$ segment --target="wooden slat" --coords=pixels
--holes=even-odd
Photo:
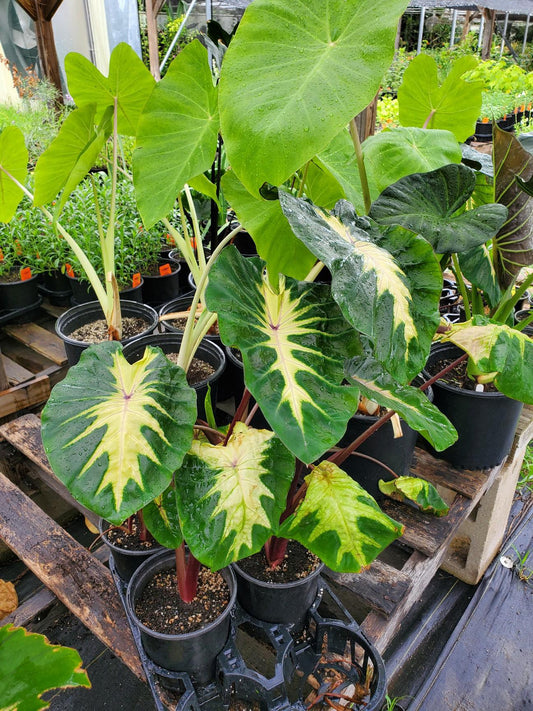
[[[10,385],[17,385],[34,378],[34,373],[6,356],[2,355],[1,359]]]
[[[441,485],[471,499],[476,493],[480,487],[485,485],[487,477],[487,470],[478,470],[456,469],[443,460],[438,459],[424,450],[417,447],[414,456],[411,467],[411,471],[415,476],[419,476],[436,485]]]
[[[18,385],[0,393],[0,419],[9,415],[29,407],[44,403],[48,399],[50,392],[50,382],[47,376],[42,375],[36,377],[34,380]]]
[[[26,346],[22,343],[6,336],[2,341],[2,352],[20,365],[31,371],[35,374],[39,373],[50,366],[59,367],[48,358]]]
[[[36,476],[44,482],[63,499],[73,506],[92,522],[97,525],[99,517],[87,509],[74,498],[65,486],[55,475],[51,469],[42,444],[40,418],[33,414],[27,414],[0,426],[0,437],[2,437],[27,458],[28,465]]]
[[[411,585],[410,577],[405,573],[379,560],[375,560],[369,568],[357,574],[339,573],[326,569],[325,576],[342,599],[344,589],[351,593],[355,592],[359,600],[371,608],[380,612],[387,616],[391,614],[407,593]]]
[[[0,472],[0,537],[35,574],[70,610],[140,678],[145,678],[130,628],[111,574],[99,561],[56,524]]]
[[[63,343],[59,337],[38,325],[34,323],[28,323],[26,324],[16,324],[4,326],[4,330],[13,338],[24,344],[33,350],[43,355],[54,363],[61,366],[66,364],[67,360],[65,350]]]

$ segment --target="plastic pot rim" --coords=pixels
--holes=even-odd
[[[321,560],[316,569],[307,576],[296,580],[284,583],[279,583],[267,581],[263,581],[250,575],[244,571],[242,569],[236,562],[231,564],[238,572],[245,580],[259,587],[277,590],[282,590],[289,589],[305,585],[320,575],[325,565]]]
[[[139,557],[149,555],[155,555],[165,548],[161,545],[154,540],[154,545],[151,549],[137,550],[126,549],[119,546],[110,541],[106,535],[107,528],[104,528],[104,523],[109,524],[107,520],[100,518],[98,524],[98,528],[102,539],[107,547],[109,547],[114,552],[115,550],[118,554],[134,557]],[[114,524],[110,524],[111,527]]]

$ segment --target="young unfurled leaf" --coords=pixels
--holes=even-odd
[[[219,569],[233,562],[257,552],[277,528],[280,516],[285,507],[288,490],[294,474],[295,459],[272,431],[251,429],[243,423],[237,423],[227,445],[213,445],[195,440],[180,469],[176,472],[178,509],[184,536],[194,556],[212,569]]]
[[[345,320],[331,295],[328,285],[302,282],[280,276],[276,292],[263,274],[263,261],[243,258],[233,246],[224,249],[210,273],[206,296],[207,308],[217,308],[220,335],[224,343],[241,351],[246,385],[259,405],[266,419],[285,445],[293,454],[306,463],[312,462],[337,443],[345,432],[347,421],[357,408],[357,391],[342,385],[344,377],[344,360],[358,352],[359,345],[356,333]]]
[[[82,661],[77,650],[50,644],[43,635],[29,633],[23,628],[7,625],[0,628],[0,709],[7,711],[33,711],[49,708],[49,703],[41,698],[42,693],[52,689],[77,686],[90,687],[91,685],[86,672],[81,669]]]
[[[420,432],[433,446],[437,451],[441,451],[452,445],[457,439],[457,433],[449,420],[429,401],[427,394],[415,387],[401,385],[390,376],[377,361],[370,358],[360,357],[355,357],[346,363],[346,374],[355,384],[363,394],[377,402],[382,406],[395,411],[405,420],[410,427]]]
[[[143,508],[143,519],[147,528],[157,541],[162,545],[168,548],[173,549],[178,548],[183,541],[183,536],[181,530],[176,499],[175,487],[173,481],[166,490]]]
[[[0,134],[0,222],[8,222],[12,219],[23,196],[22,189],[15,185],[9,176],[13,177],[23,184],[27,173],[28,153],[22,132],[16,126],[7,126]]]
[[[53,470],[79,501],[111,523],[119,524],[164,491],[190,445],[196,413],[196,394],[188,385],[184,371],[171,363],[159,350],[147,348],[143,358],[131,365],[125,360],[118,342],[107,342],[90,347],[83,353],[78,364],[70,369],[65,379],[56,385],[43,412],[42,421],[43,444]]]
[[[412,501],[422,510],[440,517],[447,515],[449,508],[442,499],[433,485],[425,480],[415,477],[410,477],[406,476],[388,481],[379,480],[378,484],[380,491],[384,494],[399,501],[403,501],[408,500]]]
[[[400,225],[424,237],[439,254],[466,251],[486,242],[497,234],[507,217],[507,208],[499,204],[481,205],[475,208],[456,214],[473,192],[476,185],[476,177],[472,170],[463,165],[452,164],[427,173],[411,175],[401,179],[386,189],[372,205],[370,216],[382,225]]]
[[[295,513],[281,525],[279,536],[297,540],[318,556],[329,568],[340,572],[357,572],[370,565],[380,552],[403,533],[403,527],[383,513],[376,502],[363,488],[336,465],[328,461],[322,461],[305,479],[307,486],[305,497]]]
[[[345,201],[339,202],[333,215],[328,215],[306,201],[281,192],[280,199],[285,214],[296,234],[329,269],[332,275],[332,294],[348,322],[371,340],[374,348],[374,355],[399,382],[409,382],[424,366],[433,336],[438,325],[438,305],[442,284],[441,271],[432,249],[422,238],[397,228],[382,231],[377,225],[367,218],[358,218],[351,204]]]

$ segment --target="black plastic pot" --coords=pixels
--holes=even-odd
[[[127,550],[114,544],[106,537],[105,532],[112,526],[106,521],[101,518],[98,525],[100,534],[105,545],[109,548],[114,560],[116,570],[124,582],[128,582],[135,571],[143,562],[153,555],[165,549],[159,544],[155,543],[150,549],[142,550]]]
[[[96,294],[90,283],[85,280],[79,280],[78,278],[67,275],[68,280],[72,291],[72,297],[71,301],[73,305],[77,305],[91,302],[97,300]],[[123,288],[120,292],[120,300],[135,301],[139,303],[143,303],[143,293],[142,291],[143,283],[142,277],[139,285]]]
[[[0,281],[0,311],[13,311],[40,305],[40,299],[38,291],[38,276],[36,275],[24,280],[5,282]]]
[[[237,563],[232,564],[237,580],[237,595],[239,603],[249,614],[262,621],[274,623],[293,624],[296,631],[300,628],[305,620],[308,611],[316,598],[322,569],[325,564],[320,564],[317,569],[308,576],[288,583],[275,583],[258,580],[242,570]]]
[[[529,317],[533,312],[531,309],[524,309],[515,312],[514,317],[515,323],[518,323],[523,320]],[[529,325],[522,329],[522,332],[530,336],[533,336],[533,322],[529,324]]]
[[[205,684],[215,680],[216,658],[227,642],[230,632],[231,612],[235,604],[237,588],[234,574],[230,567],[219,571],[230,588],[230,602],[221,615],[214,621],[202,629],[190,633],[174,635],[158,633],[150,629],[141,623],[135,612],[136,603],[149,581],[159,572],[175,566],[175,552],[167,550],[155,555],[141,565],[135,572],[130,581],[126,596],[126,605],[128,613],[139,629],[143,647],[148,656],[157,664],[166,669],[188,673],[194,682]]]
[[[483,122],[478,120],[476,123],[475,132],[475,137],[476,141],[483,142],[488,142],[492,141],[492,122]]]
[[[439,380],[433,384],[434,396],[434,403],[441,412],[446,415],[455,427],[459,436],[457,442],[443,452],[434,454],[456,466],[471,469],[483,469],[496,466],[501,463],[510,451],[523,404],[498,392],[477,392],[463,389]],[[431,349],[426,368],[432,366],[442,359],[456,359],[464,352],[453,344],[438,344]]]
[[[143,274],[143,285],[142,290],[144,303],[154,307],[158,307],[179,295],[181,290],[180,277],[181,265],[173,259],[168,258],[159,260],[159,266],[169,265],[171,270],[169,274],[165,274],[151,275]]]
[[[68,276],[59,270],[55,270],[51,272],[44,272],[41,276],[38,286],[39,292],[48,299],[51,305],[62,306],[67,306],[71,303],[72,292]]]
[[[58,336],[63,340],[69,365],[74,365],[78,362],[82,352],[89,347],[89,343],[75,340],[70,338],[70,334],[83,325],[105,317],[98,301],[72,306],[57,319],[55,329]],[[123,340],[121,344],[125,345],[137,339],[154,331],[158,322],[158,315],[154,309],[147,305],[133,301],[120,301],[122,317],[136,317],[144,319],[147,325],[145,329],[137,335]]]
[[[204,338],[194,356],[208,363],[215,368],[215,372],[206,379],[193,385],[197,395],[198,418],[205,419],[206,415],[204,405],[209,385],[211,392],[211,399],[214,408],[216,406],[218,382],[224,371],[226,363],[224,353],[220,347]],[[143,336],[127,344],[123,350],[124,356],[131,364],[142,358],[147,345],[160,348],[165,353],[178,353],[182,340],[182,333],[162,333]]]
[[[194,296],[194,292],[189,292],[169,301],[161,306],[159,309],[159,313],[160,317],[164,316],[167,314],[177,312],[186,312],[191,306]],[[161,325],[164,331],[174,333],[182,334],[184,330],[166,320],[162,320]],[[220,347],[223,348],[219,334],[207,334],[205,338],[215,343]]]
[[[390,419],[368,438],[363,444],[358,447],[357,452],[382,462],[395,472],[398,476],[408,475],[418,436],[417,431],[413,430],[405,421],[401,420],[403,436],[395,439]],[[342,464],[342,468],[373,497],[377,500],[381,500],[385,498],[379,489],[378,483],[380,479],[388,481],[394,478],[385,468],[354,453]],[[369,429],[379,419],[378,417],[356,413],[348,422],[346,433],[339,443],[339,447],[345,447]],[[433,402],[433,392],[431,387],[425,391],[429,400]],[[413,386],[419,386],[424,380],[419,376],[413,382]]]

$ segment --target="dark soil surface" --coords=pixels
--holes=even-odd
[[[13,283],[21,281],[20,268],[17,267],[5,273],[0,276],[0,283]]]
[[[148,540],[142,542],[139,538],[139,527],[137,517],[133,516],[131,520],[131,533],[129,533],[126,521],[120,528],[109,524],[109,529],[105,534],[105,538],[114,545],[125,550],[136,551],[140,551],[149,550],[158,546],[157,542],[153,538],[148,532]]]
[[[475,391],[477,382],[468,377],[467,372],[467,359],[439,379],[443,382],[465,390]],[[447,358],[438,361],[430,366],[426,366],[426,370],[433,376],[454,362],[455,358]],[[498,392],[496,387],[492,383],[484,384],[484,392]]]
[[[230,597],[230,592],[227,584],[219,572],[213,572],[203,567],[199,571],[198,586],[198,592],[194,600],[187,604],[182,601],[178,593],[175,568],[164,570],[156,574],[146,587],[137,602],[135,611],[138,618],[144,625],[157,632],[169,634],[184,634],[201,628],[214,621],[222,613],[229,603]]]
[[[173,327],[182,331],[186,328],[187,318],[186,316],[168,320],[167,318],[164,322],[169,324]],[[208,335],[219,335],[218,322],[215,322],[208,331]],[[187,312],[191,311],[187,308]],[[197,319],[194,320],[197,322]]]
[[[210,364],[197,358],[193,358],[191,363],[187,372],[187,380],[189,385],[191,386],[206,380],[215,372],[215,368]],[[176,365],[178,361],[178,353],[169,352],[165,354],[168,359]]]
[[[98,343],[108,339],[108,329],[106,321],[103,318],[80,327],[74,331],[68,334],[71,339],[87,343]],[[148,323],[145,319],[138,317],[124,317],[122,320],[122,338],[126,339],[139,334],[147,329]]]
[[[282,583],[287,583],[307,577],[320,566],[320,559],[296,541],[289,541],[284,561],[274,570],[270,569],[263,549],[259,552],[238,562],[238,566],[250,576],[265,582]]]
[[[174,273],[179,269],[179,265],[171,260],[165,260],[143,267],[142,275],[152,277],[165,276],[165,274],[161,275],[159,270],[161,266],[169,265],[171,269],[170,273]]]

